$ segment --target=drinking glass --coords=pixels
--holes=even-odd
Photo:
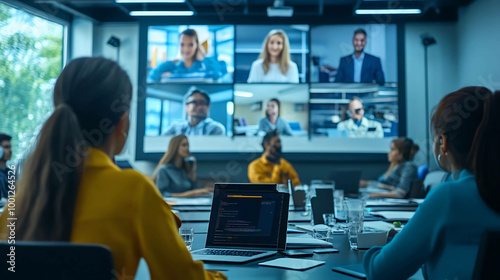
[[[345,204],[347,216],[348,238],[351,249],[358,249],[358,233],[362,232],[363,228],[364,200],[360,199],[349,199],[345,201]]]
[[[180,234],[187,247],[187,248],[190,252],[191,249],[191,247],[194,237],[194,229],[192,228],[180,228],[179,230],[179,234]]]
[[[324,213],[323,216],[324,223],[329,227],[330,231],[333,231],[333,229],[335,226],[335,221],[336,223],[335,216],[333,213]]]
[[[334,190],[334,213],[336,218],[342,220],[346,219],[345,218],[344,203],[344,190]]]

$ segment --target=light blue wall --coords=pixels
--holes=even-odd
[[[466,7],[459,9],[459,20],[456,27],[459,31],[458,44],[458,68],[459,86],[478,85],[486,86],[492,89],[500,90],[500,1],[496,0],[476,0]]]

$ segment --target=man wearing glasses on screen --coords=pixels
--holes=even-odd
[[[207,118],[210,106],[210,97],[206,92],[200,89],[193,88],[185,95],[185,107],[187,115],[187,120],[179,123],[172,124],[163,135],[176,135],[183,134],[187,136],[216,135],[225,135],[225,127],[220,123],[208,117]]]
[[[340,122],[337,127],[338,130],[341,135],[347,135],[348,137],[359,138],[383,138],[384,135],[382,127],[380,123],[376,121],[370,120],[364,117],[364,110],[362,100],[356,97],[354,97],[349,101],[348,112],[351,117],[347,120]]]

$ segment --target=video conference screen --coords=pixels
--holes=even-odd
[[[188,135],[192,152],[252,152],[261,151],[262,136],[276,129],[282,138],[284,152],[315,152],[318,146],[322,146],[322,152],[385,152],[391,139],[399,135],[397,36],[397,26],[393,24],[343,25],[324,25],[314,26],[299,24],[295,25],[150,25],[147,32],[147,61],[144,130],[139,126],[138,133],[144,136],[142,152],[157,154],[165,152],[171,137],[180,134]]]

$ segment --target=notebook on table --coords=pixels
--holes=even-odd
[[[280,251],[285,250],[288,217],[289,199],[289,194],[275,191],[254,191],[238,187],[220,186],[216,184],[214,193],[206,244],[206,248],[191,252],[194,260],[229,262],[243,263],[273,255]]]

